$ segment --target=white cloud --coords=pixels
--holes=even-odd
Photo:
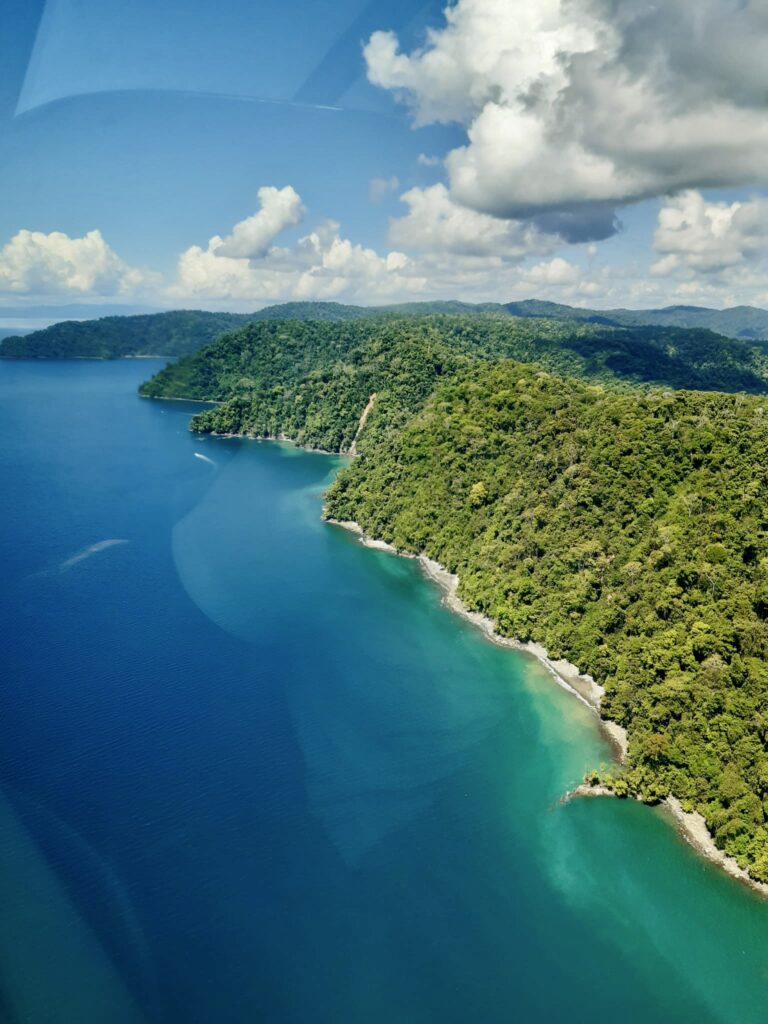
[[[455,204],[443,183],[428,188],[413,188],[401,196],[408,214],[390,221],[390,251],[383,254],[344,237],[338,223],[325,220],[290,246],[272,245],[256,258],[223,256],[218,235],[210,239],[206,247],[193,246],[179,257],[177,278],[169,293],[177,299],[254,304],[285,299],[342,299],[372,303],[434,297],[505,301],[509,297],[532,293],[561,296],[578,294],[580,273],[574,265],[554,255],[561,240],[530,223],[505,221]],[[527,268],[523,265],[530,256],[540,259],[535,266]]]
[[[411,262],[403,252],[393,251],[381,256],[373,250],[342,237],[339,224],[326,220],[290,247],[271,246],[257,248],[255,256],[228,255],[218,235],[210,239],[206,248],[192,246],[179,256],[176,280],[167,293],[174,298],[199,297],[211,300],[230,300],[253,303],[283,299],[331,299],[342,295],[364,301],[376,301],[419,294],[428,283],[414,271]],[[279,194],[292,193],[291,210],[303,209],[300,199],[293,189],[281,189]],[[248,218],[243,224],[251,223],[255,218]],[[236,237],[237,227],[230,237]]]
[[[381,202],[390,193],[397,191],[400,185],[399,179],[395,176],[388,178],[373,178],[369,183],[369,198],[371,202],[376,203]]]
[[[107,295],[126,296],[152,281],[153,277],[145,271],[126,265],[109,246],[98,230],[90,231],[80,238],[73,238],[62,232],[43,233],[24,229],[18,232],[0,251],[0,293],[6,293],[42,296],[71,294],[101,296]]]
[[[742,201],[722,202],[709,199],[696,190],[689,190],[665,200],[659,211],[652,245],[657,258],[651,265],[637,268],[630,295],[661,296],[664,304],[681,302],[695,304],[721,306],[748,304],[763,306],[768,304],[768,200],[758,197]]]
[[[467,256],[485,256],[494,255],[505,261],[519,261],[528,255],[543,254],[552,250],[556,240],[550,235],[543,234],[530,223],[503,220],[469,209],[454,202],[446,186],[439,183],[427,188],[414,188],[404,193],[400,198],[409,208],[408,215],[390,221],[389,238],[393,245],[412,251],[452,253]]]
[[[581,273],[577,267],[561,257],[556,257],[551,260],[537,264],[525,271],[523,275],[523,280],[533,286],[572,286],[577,285],[581,277]]]
[[[652,268],[656,275],[682,272],[690,276],[701,274],[727,274],[738,268],[740,272],[759,261],[768,252],[768,200],[762,199],[729,203],[708,201],[697,191],[687,191],[669,200],[659,213],[657,227],[654,238],[654,248],[662,257]]]
[[[218,242],[216,249],[218,256],[236,258],[258,258],[265,255],[275,238],[288,227],[300,223],[304,216],[305,210],[299,196],[290,185],[281,189],[271,186],[266,186],[259,189],[257,193],[261,208],[254,214],[236,224],[230,235]]]
[[[750,184],[768,180],[768,119],[765,115],[764,61],[768,43],[768,10],[761,0],[681,0],[651,5],[629,0],[461,0],[445,9],[445,27],[430,31],[424,48],[403,54],[393,32],[374,32],[364,49],[370,81],[392,91],[411,107],[415,125],[454,121],[466,126],[467,144],[451,151],[446,161],[453,199],[479,211],[514,219],[586,204],[626,203],[683,189]]]
[[[739,202],[717,202],[688,190],[662,202],[652,251],[634,252],[627,262],[604,261],[594,244],[571,250],[575,255],[565,259],[559,238],[531,222],[502,220],[457,204],[443,183],[404,192],[405,215],[390,220],[389,250],[381,252],[351,240],[334,220],[319,221],[296,241],[281,246],[275,234],[265,248],[264,239],[282,223],[287,229],[304,206],[293,188],[260,190],[261,209],[234,228],[228,237],[256,256],[222,255],[223,237],[214,235],[205,246],[192,246],[179,256],[174,281],[164,285],[159,275],[127,265],[95,230],[75,239],[60,232],[21,231],[0,250],[0,293],[16,297],[34,295],[48,301],[72,296],[123,299],[128,296],[161,305],[200,305],[247,309],[285,299],[337,299],[371,304],[415,299],[458,298],[467,301],[499,301],[535,297],[601,308],[620,305],[644,307],[684,302],[719,306],[741,303],[768,304],[768,199],[755,198]],[[258,232],[237,228],[251,224],[266,207],[273,214],[268,231],[262,219]]]
[[[441,166],[443,162],[440,157],[428,155],[424,153],[420,153],[417,158],[417,165],[430,168]]]

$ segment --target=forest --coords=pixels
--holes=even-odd
[[[338,474],[326,497],[325,516],[355,522],[405,552],[426,554],[460,575],[460,595],[468,606],[491,617],[503,635],[542,642],[553,657],[567,657],[605,686],[602,714],[628,728],[629,758],[614,786],[651,804],[671,793],[703,814],[717,843],[760,880],[768,881],[768,382],[764,355],[754,347],[700,330],[632,328],[485,314],[369,318],[352,321],[265,321],[248,324],[163,370],[140,389],[145,397],[192,397],[220,403],[192,418],[194,431],[288,437],[311,447],[347,452],[357,432],[361,412],[374,392],[377,398],[350,464]]]
[[[177,357],[192,353],[224,333],[250,322],[269,320],[354,321],[370,318],[442,315],[482,316],[491,313],[499,316],[543,320],[551,320],[629,328],[684,328],[715,332],[726,337],[750,340],[763,354],[768,353],[768,325],[768,311],[746,306],[720,310],[689,306],[678,306],[655,310],[597,310],[535,300],[505,303],[471,303],[449,300],[366,307],[327,301],[286,302],[250,313],[216,313],[186,310],[127,316],[109,316],[94,320],[65,321],[19,336],[9,331],[0,332],[0,358],[18,359],[119,358],[151,355]]]
[[[58,359],[91,358],[110,359],[143,356],[179,356],[194,351],[223,333],[247,321],[247,317],[237,314],[196,311],[175,311],[164,313],[128,316],[111,316],[85,321],[69,320],[20,336],[12,336],[0,340],[0,359]]]
[[[502,635],[543,643],[553,658],[566,657],[606,686],[601,714],[628,728],[629,756],[620,791],[653,803],[672,793],[703,814],[717,843],[761,880],[768,881],[768,407],[764,399],[718,393],[655,390],[639,393],[563,379],[533,367],[504,362],[477,368],[441,384],[424,409],[401,430],[368,442],[363,455],[338,475],[327,496],[326,516],[358,522],[366,532],[407,552],[427,554],[460,576],[460,596],[469,607],[491,617]]]
[[[196,431],[225,434],[238,433],[264,437],[287,436],[302,444],[334,451],[346,451],[354,437],[360,413],[371,393],[380,394],[367,433],[386,421],[390,427],[425,400],[438,379],[476,361],[491,361],[506,358],[537,363],[565,375],[609,382],[761,393],[768,389],[768,357],[746,342],[723,338],[708,331],[673,328],[613,328],[594,324],[519,318],[497,314],[465,315],[388,316],[345,321],[257,321],[229,333],[200,351],[169,365],[140,388],[144,397],[182,397],[221,403],[217,408],[200,413],[193,422]]]

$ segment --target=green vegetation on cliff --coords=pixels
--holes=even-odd
[[[391,428],[400,424],[407,413],[416,410],[433,390],[437,378],[468,363],[469,343],[447,344],[435,327],[418,320],[368,320],[353,322],[272,321],[249,324],[193,356],[169,366],[139,389],[144,397],[184,397],[224,403],[193,418],[192,428],[204,432],[248,434],[263,437],[289,436],[300,444],[335,451],[348,450],[356,434],[360,416],[371,394],[381,391],[371,423],[385,423]]]
[[[407,552],[424,553],[460,575],[460,595],[469,607],[493,618],[501,634],[544,643],[553,657],[568,657],[606,686],[603,713],[629,729],[629,760],[626,776],[630,791],[652,801],[672,793],[703,814],[718,844],[764,881],[768,877],[768,402],[742,395],[660,391],[620,391],[556,377],[535,368],[507,362],[477,368],[441,384],[424,409],[384,443],[370,438],[363,456],[338,476],[327,496],[326,515],[359,523],[367,532]]]

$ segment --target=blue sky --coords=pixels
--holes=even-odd
[[[77,303],[117,306],[253,309],[270,302],[304,298],[375,302],[437,297],[501,301],[534,296],[585,305],[768,302],[768,216],[763,187],[768,173],[768,146],[760,55],[768,44],[768,20],[757,5],[741,0],[678,0],[660,13],[632,0],[536,0],[460,0],[450,7],[413,0],[286,0],[259,4],[237,0],[132,0],[6,0],[0,62],[0,306],[7,315],[22,306]],[[721,43],[712,58],[713,31]]]

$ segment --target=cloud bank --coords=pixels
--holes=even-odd
[[[402,213],[390,217],[387,242],[377,250],[350,238],[334,220],[312,220],[297,190],[288,184],[259,187],[253,213],[175,256],[175,269],[166,280],[122,260],[96,229],[79,236],[21,230],[0,249],[0,296],[139,298],[160,305],[200,304],[248,307],[286,299],[342,299],[370,303],[435,297],[501,301],[533,295],[575,303],[651,305],[679,302],[768,303],[768,200],[743,190],[768,183],[768,123],[764,64],[768,46],[767,0],[528,0],[458,0],[445,8],[442,25],[427,32],[423,46],[407,53],[385,24],[364,43],[362,54],[369,79],[407,105],[414,127],[437,123],[459,124],[465,140],[442,157],[422,152],[408,170],[368,180],[369,200],[390,212],[398,196]],[[644,241],[640,250],[620,241],[596,247],[620,231],[622,215]],[[722,188],[740,189],[738,201],[715,194]],[[646,204],[638,213],[621,210],[642,200]]]
[[[405,213],[389,220],[389,249],[382,253],[347,238],[334,220],[321,220],[287,244],[280,238],[309,216],[299,195],[291,186],[258,189],[258,209],[224,233],[180,253],[171,279],[126,264],[96,230],[74,239],[63,233],[18,232],[0,251],[0,296],[67,299],[73,295],[118,300],[130,295],[154,305],[252,309],[279,300],[341,300],[372,303],[438,298],[461,298],[467,301],[506,301],[533,296],[582,305],[656,306],[682,302],[721,305],[741,303],[768,304],[768,199],[759,197],[733,202],[715,201],[692,189],[660,202],[651,247],[622,263],[603,262],[597,245],[571,247],[564,256],[561,235],[543,230],[538,221],[505,220],[457,204],[444,183],[408,190],[400,196]]]

